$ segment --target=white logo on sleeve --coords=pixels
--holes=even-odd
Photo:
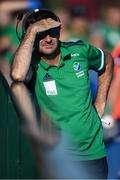
[[[75,57],[79,56],[79,53],[75,53],[71,54],[71,57]]]
[[[46,95],[57,95],[57,90],[55,80],[53,80],[51,81],[43,82],[46,92]]]

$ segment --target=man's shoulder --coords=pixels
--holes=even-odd
[[[68,50],[69,52],[74,53],[78,53],[79,52],[82,56],[82,54],[86,54],[89,48],[89,44],[86,42],[82,40],[77,40],[79,41],[72,41],[66,42],[62,42],[61,45],[63,48]]]
[[[83,45],[83,46],[87,44],[82,40],[77,40],[79,41],[74,41],[62,42],[61,45],[68,48],[69,47],[79,46]]]

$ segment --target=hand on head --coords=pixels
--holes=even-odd
[[[54,20],[50,18],[46,18],[48,19],[43,19],[34,23],[29,26],[28,31],[31,30],[33,30],[31,31],[35,34],[39,32],[41,32],[54,28],[58,27],[62,25],[62,23]]]

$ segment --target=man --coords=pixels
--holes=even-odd
[[[82,41],[64,43],[59,41],[60,27],[61,29],[62,24],[57,16],[52,12],[48,10],[35,10],[34,12],[27,14],[23,22],[23,38],[14,58],[11,72],[11,76],[14,81],[19,81],[28,82],[31,78],[34,80],[35,88],[35,93],[40,106],[49,116],[52,121],[58,126],[61,131],[62,135],[64,134],[67,141],[65,144],[65,151],[70,155],[72,160],[78,165],[80,164],[85,169],[85,173],[81,173],[77,178],[90,178],[103,179],[107,178],[107,167],[106,154],[102,136],[101,118],[103,114],[112,75],[113,63],[112,58],[109,54]],[[98,90],[95,104],[92,103],[92,99],[90,87],[90,82],[88,74],[88,69],[93,69],[99,72],[98,83]],[[68,173],[67,178],[71,178]]]

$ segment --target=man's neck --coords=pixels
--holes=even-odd
[[[48,64],[55,65],[57,66],[59,63],[61,56],[60,52],[58,55],[55,55],[57,56],[51,59],[48,58],[44,56],[41,57],[42,60]]]

